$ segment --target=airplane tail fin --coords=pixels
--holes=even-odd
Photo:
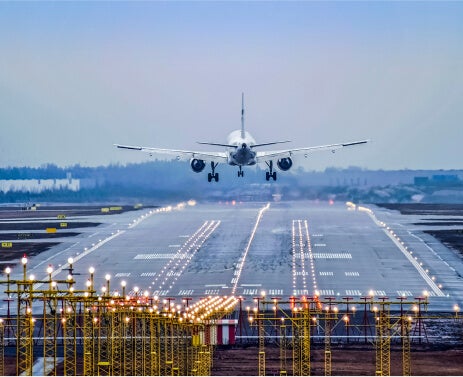
[[[244,139],[245,137],[244,119],[244,91],[242,94],[242,101],[241,118],[241,138]]]

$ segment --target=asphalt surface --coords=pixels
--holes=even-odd
[[[203,297],[207,295],[238,295],[248,300],[265,292],[266,297],[288,297],[318,294],[322,297],[333,297],[340,300],[350,296],[354,301],[366,296],[385,297],[395,301],[400,296],[410,299],[429,296],[429,310],[452,310],[454,304],[463,304],[463,265],[461,257],[413,224],[424,216],[408,217],[398,212],[372,206],[367,209],[352,208],[343,203],[302,202],[196,204],[158,209],[148,209],[114,215],[79,217],[79,221],[102,222],[100,226],[81,228],[79,236],[53,239],[63,243],[29,259],[26,274],[34,274],[37,279],[48,279],[46,267],[53,265],[52,279],[65,279],[69,271],[68,257],[74,258],[73,271],[77,289],[84,289],[90,277],[89,268],[94,267],[94,286],[99,292],[109,284],[111,291],[123,292],[122,281],[126,283],[125,291],[129,294],[146,292],[163,297]],[[21,265],[16,265],[10,277],[21,279],[23,271]],[[5,302],[0,300],[0,310],[5,310]]]

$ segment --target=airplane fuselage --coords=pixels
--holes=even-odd
[[[256,144],[254,139],[251,134],[246,131],[237,130],[229,133],[227,140],[227,144],[230,145],[237,146],[232,148],[228,148],[228,152],[227,156],[229,165],[238,166],[250,166],[256,164],[256,152],[252,150],[252,146]]]

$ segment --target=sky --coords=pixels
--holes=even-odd
[[[145,154],[115,149],[113,143],[181,149],[213,150],[218,148],[196,145],[197,141],[225,142],[229,132],[240,127],[241,92],[245,93],[246,127],[259,144],[279,140],[293,140],[286,146],[301,147],[370,139],[366,146],[344,149],[336,153],[318,152],[298,164],[307,169],[323,170],[327,167],[357,166],[369,169],[462,169],[463,73],[463,2],[429,1],[240,1],[170,2],[158,1],[112,2],[104,1],[26,2],[0,1],[0,166],[40,166],[46,164],[91,166],[146,161],[151,158]]]

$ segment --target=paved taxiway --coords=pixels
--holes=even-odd
[[[241,295],[248,298],[260,295],[263,290],[268,297],[283,297],[311,295],[317,292],[323,297],[333,296],[340,299],[344,297],[385,296],[395,300],[398,296],[406,296],[410,299],[420,296],[425,292],[430,296],[430,309],[451,310],[454,304],[462,304],[463,291],[458,274],[462,267],[461,259],[441,244],[432,246],[429,239],[424,240],[421,232],[409,230],[410,225],[394,212],[369,206],[374,212],[349,208],[344,203],[278,202],[274,203],[205,204],[188,205],[167,209],[129,212],[109,217],[93,216],[86,220],[104,222],[96,228],[85,228],[79,236],[62,240],[64,243],[30,259],[27,270],[41,280],[47,278],[46,269],[49,264],[54,266],[53,278],[64,279],[68,273],[67,259],[72,256],[77,289],[84,289],[89,276],[89,268],[94,266],[94,286],[98,291],[107,286],[106,275],[110,275],[110,291],[122,291],[121,282],[125,280],[127,293],[148,291],[150,295],[178,297],[201,297],[207,295]],[[17,266],[11,277],[21,277],[21,266]]]

